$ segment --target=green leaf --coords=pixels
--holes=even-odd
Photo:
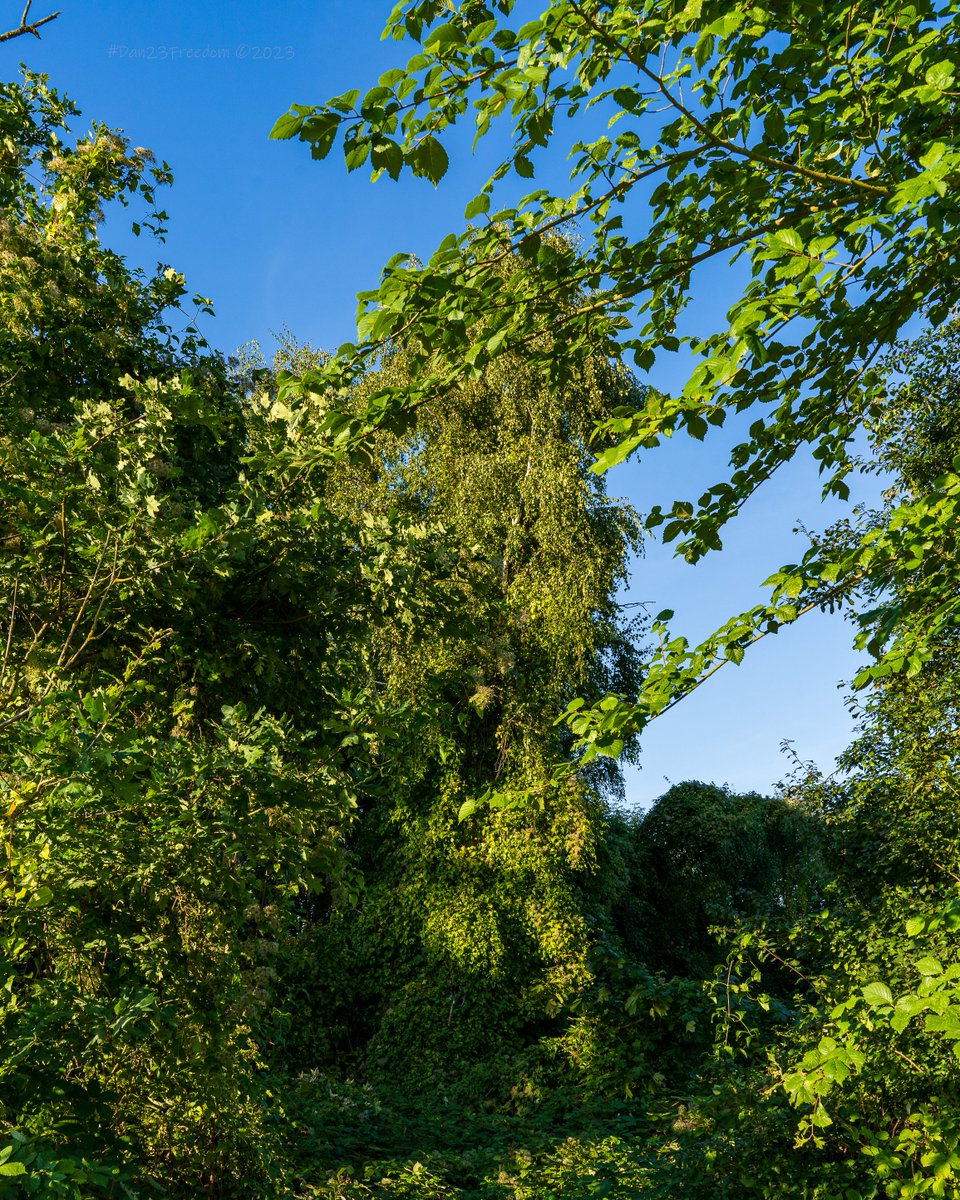
[[[915,962],[915,968],[921,975],[928,976],[939,975],[943,973],[943,968],[940,962],[931,956],[927,956]]]
[[[379,171],[386,170],[389,176],[394,180],[398,179],[403,165],[403,152],[399,144],[390,139],[385,138],[376,140],[371,150],[371,163],[374,170]]]
[[[446,173],[449,163],[447,153],[439,141],[429,134],[418,143],[408,157],[415,175],[428,178],[435,186]]]
[[[862,993],[865,1001],[872,1007],[877,1007],[881,1005],[889,1006],[893,1004],[893,996],[889,987],[883,983],[878,981],[869,984],[864,987]]]
[[[331,99],[328,103],[328,107],[333,109],[345,115],[349,114],[353,111],[360,94],[360,89],[353,89],[345,93]]]
[[[366,94],[360,106],[361,114],[370,119],[373,113],[379,111],[384,101],[392,97],[391,87],[378,85],[370,89]]]
[[[0,1176],[4,1176],[8,1177],[15,1176],[20,1176],[26,1174],[26,1166],[21,1162],[5,1162],[0,1164]]]
[[[628,111],[632,111],[641,105],[643,101],[642,93],[633,88],[625,87],[614,89],[612,94],[612,98],[615,104]]]
[[[334,114],[319,114],[306,120],[300,132],[300,139],[311,144],[311,155],[314,159],[321,160],[326,157],[335,139],[340,123]]]
[[[367,160],[370,155],[371,147],[371,141],[369,138],[344,142],[344,160],[348,170],[352,171],[360,168]]]
[[[292,138],[298,134],[304,122],[304,117],[296,113],[286,113],[277,119],[269,134],[270,139],[284,140]]]
[[[641,445],[644,439],[640,436],[623,439],[597,456],[595,462],[590,468],[591,473],[599,475],[623,461],[636,449]]]
[[[928,169],[933,167],[942,160],[949,147],[944,143],[935,141],[919,159],[920,165]]]
[[[485,193],[481,193],[469,202],[464,211],[464,219],[469,220],[478,215],[485,214],[489,211],[491,199],[489,194]]]
[[[928,85],[941,91],[947,91],[954,82],[955,76],[953,64],[948,61],[944,60],[927,69],[924,78]]]
[[[435,53],[440,52],[447,47],[458,47],[464,44],[464,37],[459,27],[453,23],[448,23],[439,26],[433,30],[423,44],[425,50]]]
[[[796,230],[788,228],[774,232],[768,239],[771,248],[779,252],[799,253],[803,252],[803,242],[799,234]]]

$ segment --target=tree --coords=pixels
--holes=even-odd
[[[707,980],[723,955],[723,935],[762,916],[795,917],[805,911],[826,875],[821,859],[822,831],[817,821],[781,798],[732,793],[729,789],[692,781],[672,786],[630,829],[630,884],[618,906],[618,925],[628,949],[651,970]]]
[[[720,997],[724,1051],[730,1066],[692,1101],[702,1123],[688,1140],[710,1145],[717,1176],[748,1167],[756,1195],[858,1194],[953,1196],[959,1185],[956,1058],[960,1052],[960,996],[956,936],[960,923],[957,889],[960,854],[956,816],[958,778],[956,689],[958,666],[956,632],[941,629],[921,670],[879,677],[857,700],[858,735],[831,777],[801,772],[788,789],[793,799],[823,820],[823,848],[832,879],[817,889],[805,919],[747,924],[731,946]],[[928,486],[958,454],[957,325],[953,323],[895,350],[890,366],[900,378],[872,429],[876,461],[892,476],[885,503],[894,511]],[[860,538],[857,526],[843,525],[829,533],[833,551]],[[863,525],[877,525],[879,514],[862,513]],[[858,602],[875,603],[868,584]]]
[[[627,620],[614,597],[630,551],[638,548],[639,527],[629,508],[607,496],[602,481],[589,474],[587,439],[595,421],[629,395],[633,380],[598,356],[576,386],[553,392],[519,357],[505,356],[464,387],[422,408],[413,426],[401,434],[380,430],[368,438],[362,460],[341,462],[327,474],[326,500],[333,512],[350,522],[391,513],[438,530],[438,538],[469,553],[473,582],[457,595],[457,618],[409,643],[400,615],[377,630],[370,649],[386,697],[421,714],[405,780],[364,807],[348,842],[351,860],[366,882],[355,906],[323,909],[289,971],[292,986],[312,997],[318,1019],[301,1023],[309,1042],[292,1053],[332,1070],[350,1053],[367,1078],[420,1089],[428,1077],[442,1093],[473,1104],[517,1084],[518,1057],[544,1036],[562,1034],[570,1004],[590,981],[590,932],[583,893],[603,830],[603,798],[619,780],[598,762],[584,780],[543,784],[555,761],[570,756],[570,738],[555,716],[573,696],[637,686],[639,622]],[[359,380],[350,404],[359,413],[378,389],[405,386],[416,347],[402,344],[385,355],[377,371]],[[289,346],[279,365],[307,367],[305,351]],[[496,790],[525,795],[529,803],[505,809]],[[502,267],[505,282],[527,268],[522,260]]]
[[[745,433],[731,455],[731,473],[699,498],[652,510],[647,521],[692,561],[719,547],[722,528],[782,464],[804,449],[819,461],[826,491],[845,496],[851,441],[886,394],[876,358],[911,316],[941,322],[959,298],[952,262],[958,233],[954,182],[959,165],[954,66],[960,24],[956,0],[820,6],[803,0],[763,7],[751,2],[551,0],[539,15],[515,28],[513,0],[413,0],[395,7],[384,33],[421,43],[408,65],[387,71],[367,92],[353,91],[321,105],[297,105],[274,125],[274,137],[300,137],[322,159],[341,136],[347,166],[397,178],[405,168],[437,184],[448,164],[443,135],[470,113],[479,140],[503,121],[511,125],[511,148],[466,209],[467,232],[449,235],[422,268],[399,256],[387,263],[378,289],[360,296],[359,345],[346,345],[319,373],[326,386],[343,391],[392,338],[416,339],[409,383],[371,395],[368,411],[330,424],[335,450],[475,376],[496,356],[519,353],[555,387],[577,376],[587,355],[632,356],[641,372],[685,346],[697,361],[685,387],[672,398],[648,389],[600,425],[616,442],[599,453],[597,471],[682,429],[697,439],[730,419]],[[610,748],[760,639],[813,608],[839,603],[865,579],[899,592],[900,602],[865,613],[859,642],[880,658],[859,680],[920,668],[938,632],[956,618],[955,518],[960,478],[952,470],[835,559],[811,553],[771,577],[771,601],[733,619],[697,648],[660,627],[662,643],[635,704],[580,712],[572,725],[590,748]],[[499,203],[501,181],[534,177],[540,150],[557,142],[562,118],[575,117],[571,194],[535,189],[516,203]],[[682,316],[705,264],[729,258],[739,294],[714,333],[686,332]],[[576,224],[591,231],[581,254],[545,235]],[[516,253],[531,265],[504,288],[498,267]],[[543,331],[562,332],[543,353]],[[605,126],[597,135],[582,129],[593,118]],[[905,577],[922,580],[906,600]],[[902,622],[905,603],[918,619]]]
[[[169,330],[169,310],[185,294],[181,276],[168,267],[145,279],[99,242],[100,206],[124,196],[152,203],[168,172],[102,126],[77,141],[68,132],[72,109],[38,76],[0,91],[4,135],[0,361],[0,828],[0,1192],[82,1198],[162,1185],[171,1195],[268,1196],[280,1187],[282,1110],[271,1097],[267,1064],[277,1025],[272,1006],[279,943],[297,928],[304,897],[353,886],[342,842],[358,805],[391,776],[391,740],[406,718],[378,692],[369,651],[375,627],[404,614],[406,637],[443,615],[434,598],[456,584],[457,563],[428,532],[388,518],[354,525],[331,512],[321,474],[286,469],[308,414],[257,396],[190,330],[180,339]]]
[[[882,882],[940,888],[957,864],[956,815],[958,709],[956,701],[960,666],[956,628],[946,628],[931,639],[929,656],[912,673],[884,676],[854,706],[861,732],[840,760],[841,778],[835,799],[826,801],[839,827],[845,828],[846,859],[860,865],[846,869],[851,885],[865,890]],[[955,317],[941,327],[894,349],[888,363],[893,381],[889,401],[870,428],[876,468],[891,479],[885,494],[885,509],[894,512],[912,506],[939,486],[960,455],[960,403],[955,368],[960,347],[960,324]],[[916,561],[895,590],[883,595],[873,582],[863,587],[857,601],[862,608],[887,607],[905,625],[925,620],[912,603],[915,592],[927,590],[926,563]],[[877,514],[863,513],[852,529],[844,527],[834,533],[836,540],[851,542],[862,529],[881,522]],[[937,547],[937,556],[947,562],[955,552],[949,541]]]

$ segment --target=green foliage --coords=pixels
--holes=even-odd
[[[874,6],[697,2],[552,0],[520,26],[514,4],[409,0],[393,9],[384,36],[421,43],[405,67],[391,69],[365,94],[357,89],[319,106],[297,105],[276,125],[273,136],[303,140],[320,159],[341,139],[348,168],[370,161],[374,177],[409,169],[438,183],[447,163],[436,147],[458,122],[473,121],[478,141],[503,124],[510,129],[510,148],[467,208],[468,229],[447,236],[422,268],[396,258],[387,263],[378,289],[361,296],[357,346],[347,344],[321,371],[330,388],[343,392],[393,338],[416,342],[409,379],[401,389],[379,390],[346,435],[354,438],[477,376],[492,358],[520,354],[553,388],[577,377],[590,355],[631,356],[643,372],[686,347],[696,360],[689,379],[675,397],[645,389],[599,422],[598,472],[683,430],[698,440],[733,417],[745,432],[731,454],[729,474],[699,497],[654,507],[646,520],[692,562],[721,545],[721,530],[779,466],[804,449],[819,462],[826,492],[846,496],[851,441],[886,401],[878,355],[912,316],[941,323],[960,297],[950,263],[958,230],[953,194],[959,159],[954,81],[958,20],[955,0]],[[735,617],[697,647],[659,626],[660,646],[636,698],[568,713],[587,754],[606,753],[755,643],[815,608],[840,604],[866,582],[877,591],[878,604],[862,615],[858,644],[880,659],[858,681],[917,671],[933,653],[940,630],[956,624],[957,465],[947,460],[942,474],[835,555],[812,551],[769,577],[770,601]],[[731,306],[713,331],[691,331],[683,313],[700,282],[702,265],[734,262]],[[508,180],[534,177],[541,151],[563,143],[563,118],[576,117],[569,193],[536,187],[518,201],[503,192]],[[554,234],[575,225],[587,233],[578,254]],[[504,285],[500,266],[515,254],[530,265]]]
[[[957,1075],[957,867],[960,860],[955,814],[957,777],[955,692],[958,650],[954,633],[939,633],[931,659],[915,674],[884,676],[859,703],[860,734],[841,760],[841,772],[829,778],[801,773],[787,793],[807,811],[821,813],[826,823],[824,854],[834,879],[813,895],[805,920],[773,919],[742,931],[732,943],[721,994],[722,1074],[714,1076],[713,1096],[700,1084],[694,1104],[702,1126],[689,1140],[710,1146],[712,1170],[721,1174],[748,1167],[753,1195],[955,1196],[960,1188]],[[896,473],[887,497],[891,509],[915,493],[956,449],[951,443],[956,405],[952,327],[898,350],[896,361],[911,372],[892,396],[875,428],[879,461]],[[840,545],[858,534],[843,526],[829,535]]]
[[[389,32],[422,41],[422,53],[374,87],[282,118],[276,136],[300,136],[322,158],[343,132],[347,167],[442,178],[445,130],[472,105],[481,138],[499,115],[513,121],[514,147],[468,210],[469,232],[447,238],[425,266],[397,257],[361,304],[360,344],[328,357],[288,342],[273,370],[254,357],[234,368],[167,322],[186,291],[174,270],[142,278],[98,242],[102,206],[131,200],[152,210],[141,228],[161,229],[154,190],[169,174],[104,128],[72,142],[68,106],[35,77],[3,88],[0,122],[0,582],[0,1196],[316,1196],[543,1200],[548,1197],[954,1197],[960,1193],[960,978],[956,827],[956,324],[877,365],[877,352],[913,312],[940,321],[957,298],[952,274],[956,5],[876,8],[555,1],[523,28],[509,28],[512,6],[418,0],[395,10]],[[802,446],[813,447],[830,490],[842,495],[851,438],[865,427],[894,482],[883,508],[817,538],[803,562],[772,577],[773,597],[693,649],[656,619],[657,655],[645,667],[614,597],[641,524],[603,489],[602,469],[684,427],[695,438],[752,409],[727,481],[646,521],[696,560],[767,476]],[[861,675],[860,732],[836,776],[801,775],[775,800],[695,783],[672,788],[642,820],[611,814],[616,755],[635,751],[637,730],[726,663],[812,606],[858,603],[861,641],[879,660]],[[618,363],[626,347],[642,371],[681,346],[680,320],[700,263],[728,252],[745,266],[743,291],[719,333],[686,339],[701,360],[679,397],[640,387]],[[531,177],[561,115],[589,110],[616,118],[607,134],[574,147],[572,197],[535,191],[517,206],[493,209],[498,179]],[[619,206],[643,195],[647,225],[628,236]],[[593,229],[582,247],[557,231],[580,217]]]
[[[419,1109],[395,1092],[351,1085],[316,1074],[304,1077],[296,1087],[293,1102],[306,1133],[306,1164],[300,1181],[305,1195],[336,1198],[401,1197],[413,1200],[442,1197],[460,1200],[501,1200],[505,1197],[531,1198],[560,1193],[578,1196],[629,1196],[645,1174],[645,1155],[635,1140],[645,1127],[623,1102],[585,1102],[581,1094],[560,1088],[529,1100],[522,1116],[493,1112],[479,1114],[452,1107],[446,1108],[434,1097]]]
[[[709,979],[720,955],[721,937],[743,922],[765,915],[797,915],[805,910],[826,875],[821,853],[821,824],[794,804],[754,794],[738,795],[715,785],[690,782],[672,786],[642,817],[630,822],[625,832],[630,881],[617,905],[617,926],[630,952],[650,968],[675,976]]]
[[[363,810],[349,843],[351,861],[366,881],[355,911],[325,911],[304,938],[285,975],[298,990],[309,977],[321,1030],[333,1013],[334,1038],[319,1032],[295,1052],[300,1060],[327,1071],[345,1056],[369,1079],[419,1086],[427,1079],[446,1095],[497,1098],[514,1086],[525,1047],[562,1029],[565,1010],[591,979],[582,894],[602,831],[600,793],[618,781],[608,769],[544,786],[542,780],[556,759],[569,754],[570,737],[556,723],[556,711],[580,690],[599,695],[611,684],[635,687],[638,655],[613,594],[639,536],[635,516],[589,475],[587,439],[597,418],[631,391],[629,378],[598,357],[576,384],[559,394],[543,388],[521,359],[502,359],[454,395],[424,405],[410,431],[372,435],[363,454],[330,471],[326,495],[332,510],[349,520],[397,512],[407,519],[435,521],[447,543],[470,548],[472,585],[458,592],[457,618],[411,644],[390,621],[374,634],[371,653],[387,698],[416,709],[421,719],[403,783]],[[362,412],[370,394],[406,381],[412,351],[397,346],[358,387],[349,404]],[[310,367],[307,351],[287,344],[277,366]],[[506,278],[526,270],[519,261],[503,271]]]
[[[64,149],[66,110],[39,79],[5,89],[11,144],[26,148],[5,163],[5,232],[36,253],[27,290],[23,262],[7,250],[5,302],[28,301],[0,338],[0,376],[5,381],[0,429],[0,573],[3,619],[0,701],[2,859],[0,863],[0,1146],[2,1175],[27,1195],[113,1195],[121,1184],[187,1195],[268,1196],[279,1186],[281,1112],[263,1069],[273,1031],[275,963],[306,896],[356,888],[342,844],[360,799],[381,789],[391,773],[391,741],[410,717],[378,691],[370,655],[371,635],[380,623],[396,628],[398,641],[441,619],[456,561],[425,528],[386,517],[348,523],[324,504],[322,477],[282,469],[304,434],[308,409],[250,395],[195,339],[177,343],[163,324],[163,308],[183,291],[170,270],[157,285],[132,274],[96,240],[97,209],[123,186],[137,191],[144,159],[111,134]]]

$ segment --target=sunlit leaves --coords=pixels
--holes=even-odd
[[[564,311],[564,344],[543,369],[554,382],[575,376],[584,346],[632,357],[642,371],[653,366],[661,349],[677,349],[677,320],[697,285],[699,264],[732,253],[748,270],[725,322],[690,344],[695,360],[682,394],[606,427],[596,469],[607,469],[681,427],[701,439],[729,413],[761,408],[748,439],[735,449],[728,489],[708,493],[685,518],[664,528],[691,562],[721,545],[720,530],[773,471],[802,447],[813,447],[828,491],[843,496],[850,441],[880,393],[871,360],[915,312],[939,319],[960,296],[947,265],[957,230],[949,200],[959,161],[950,118],[957,6],[880,6],[867,18],[848,6],[786,13],[746,5],[720,12],[715,5],[574,5],[556,0],[518,30],[483,6],[400,5],[387,27],[392,37],[420,40],[421,52],[383,78],[357,111],[353,93],[312,111],[324,119],[321,152],[334,125],[341,134],[349,167],[362,161],[356,148],[366,137],[389,137],[401,148],[373,165],[395,177],[404,165],[435,183],[447,167],[440,150],[445,129],[472,113],[480,139],[498,123],[509,127],[513,142],[483,190],[534,173],[530,149],[562,139],[562,115],[594,111],[598,126],[573,147],[573,196],[538,192],[493,214],[486,198],[468,205],[466,220],[486,213],[490,219],[444,263],[414,273],[401,305],[383,288],[369,299],[383,314],[364,323],[361,358],[403,331],[430,346],[431,370],[409,384],[406,402],[416,405],[497,354],[526,347],[581,287],[581,298]],[[548,224],[579,221],[587,231],[582,257],[561,264],[537,257],[541,287],[501,297],[492,266],[509,246],[529,254],[531,233]],[[886,659],[888,669],[909,669],[910,655]]]
[[[146,158],[106,131],[68,145],[64,108],[40,80],[4,91],[3,123],[23,152],[23,169],[5,170],[0,371],[6,387],[0,420],[0,758],[0,1078],[0,1175],[28,1174],[33,1194],[99,1195],[161,1175],[171,1190],[196,1195],[210,1176],[259,1189],[274,1170],[262,1067],[276,970],[267,968],[303,897],[325,891],[356,892],[342,842],[360,802],[389,774],[398,732],[410,710],[385,701],[368,657],[372,630],[389,621],[399,640],[446,620],[452,605],[443,585],[458,563],[433,528],[391,514],[338,520],[326,504],[321,470],[372,428],[398,420],[388,398],[358,420],[332,403],[324,380],[273,378],[265,391],[260,364],[236,372],[192,334],[178,335],[166,326],[166,309],[185,297],[184,277],[169,267],[143,280],[95,236],[100,204],[146,183]],[[323,134],[302,111],[279,132]],[[376,141],[371,148],[389,171],[390,147]],[[86,191],[66,186],[82,173]]]

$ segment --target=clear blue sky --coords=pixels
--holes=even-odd
[[[302,144],[268,142],[272,121],[293,102],[314,103],[354,86],[362,87],[414,48],[378,40],[390,0],[206,4],[60,0],[64,11],[38,41],[22,38],[0,47],[11,78],[21,57],[81,105],[84,124],[100,120],[171,163],[176,182],[165,198],[171,229],[162,258],[186,274],[189,288],[212,297],[218,316],[205,327],[209,340],[227,352],[253,337],[270,346],[270,332],[287,325],[298,338],[329,348],[352,337],[356,292],[374,284],[383,261],[399,250],[426,257],[445,233],[461,227],[463,207],[486,178],[486,159],[471,158],[465,142],[454,147],[450,171],[437,191],[424,181],[371,184],[365,170],[348,176],[337,157],[315,164]],[[779,743],[790,738],[798,754],[828,770],[851,734],[840,683],[855,670],[850,627],[837,617],[814,615],[756,648],[740,667],[729,666],[684,703],[651,726],[645,738],[643,766],[628,777],[628,801],[645,805],[665,789],[665,780],[709,779],[740,789],[769,790],[788,770]],[[804,542],[790,533],[798,518],[811,527],[824,526],[842,510],[820,508],[815,470],[800,461],[778,475],[729,532],[724,552],[691,569],[654,542],[636,565],[628,599],[676,609],[678,630],[693,639],[760,598],[759,583],[780,564],[800,556]],[[716,439],[703,445],[682,439],[610,473],[609,488],[643,508],[698,494],[725,473],[725,445]],[[717,269],[706,282],[693,319],[706,322],[730,306],[737,280]],[[126,223],[111,222],[111,244],[152,266],[155,248],[126,235]],[[5,28],[16,24],[22,7],[7,3]],[[541,168],[554,180],[563,167],[555,158]],[[34,18],[51,11],[35,0]]]

